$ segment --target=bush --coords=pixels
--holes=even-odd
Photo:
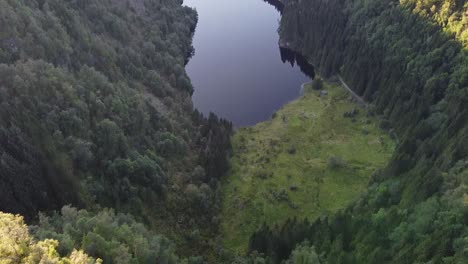
[[[347,165],[346,161],[341,158],[342,157],[337,156],[333,156],[329,158],[328,163],[328,167],[332,169],[334,169],[343,168],[347,166]]]
[[[294,155],[296,152],[296,148],[292,146],[291,146],[287,148],[287,152],[292,155]]]

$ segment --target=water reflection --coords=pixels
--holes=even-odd
[[[281,59],[284,52],[278,49],[278,41],[279,37],[277,31],[280,14],[272,7],[259,0],[184,0],[185,5],[195,7],[199,14],[199,22],[195,31],[193,43],[195,50],[195,55],[187,64],[186,69],[195,89],[193,99],[195,107],[205,114],[212,112],[233,122],[234,126],[247,126],[269,119],[273,113],[286,103],[298,97],[301,84],[311,79],[300,71],[299,67],[290,67],[296,64],[283,63]],[[300,61],[296,55],[294,59],[301,68]]]
[[[309,64],[306,58],[300,54],[295,52],[291,50],[280,46],[280,53],[281,59],[283,63],[289,62],[293,68],[296,63],[298,65],[301,71],[312,79],[315,77],[315,73],[314,68],[311,64]]]
[[[263,0],[266,2],[275,7],[277,11],[281,13],[282,14],[284,8],[284,4],[281,1],[277,0]]]

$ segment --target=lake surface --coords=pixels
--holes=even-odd
[[[236,127],[252,125],[270,118],[273,113],[286,103],[298,97],[301,84],[310,80],[300,69],[282,61],[278,44],[279,36],[277,32],[280,16],[279,12],[272,6],[261,0],[185,0],[183,4],[197,9],[199,20],[193,40],[195,55],[187,64],[186,69],[194,87],[193,101],[196,108],[206,114],[212,112],[233,122]]]

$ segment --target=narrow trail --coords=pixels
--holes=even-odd
[[[305,91],[305,85],[311,82],[304,82],[306,83],[302,83],[300,87],[300,95],[303,95]]]
[[[353,98],[357,101],[357,103],[367,108],[368,106],[368,105],[364,99],[357,94],[347,85],[339,74],[336,75],[336,76],[340,82],[342,87],[350,93]],[[300,85],[300,93],[302,96],[305,90],[305,85],[311,82],[307,82]]]
[[[363,105],[363,106],[367,107],[367,104],[364,99],[357,94],[347,85],[339,74],[337,74],[337,76],[340,82],[345,89],[356,99],[358,103]]]

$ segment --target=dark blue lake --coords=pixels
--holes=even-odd
[[[195,55],[187,65],[186,69],[195,89],[193,100],[195,107],[205,114],[212,112],[233,122],[235,126],[248,126],[269,119],[273,113],[283,105],[299,96],[300,85],[309,79],[300,69],[282,61],[278,44],[279,37],[277,32],[280,16],[279,12],[272,6],[261,0],[184,0],[185,5],[195,8],[200,16],[194,37],[193,43],[195,50]]]

